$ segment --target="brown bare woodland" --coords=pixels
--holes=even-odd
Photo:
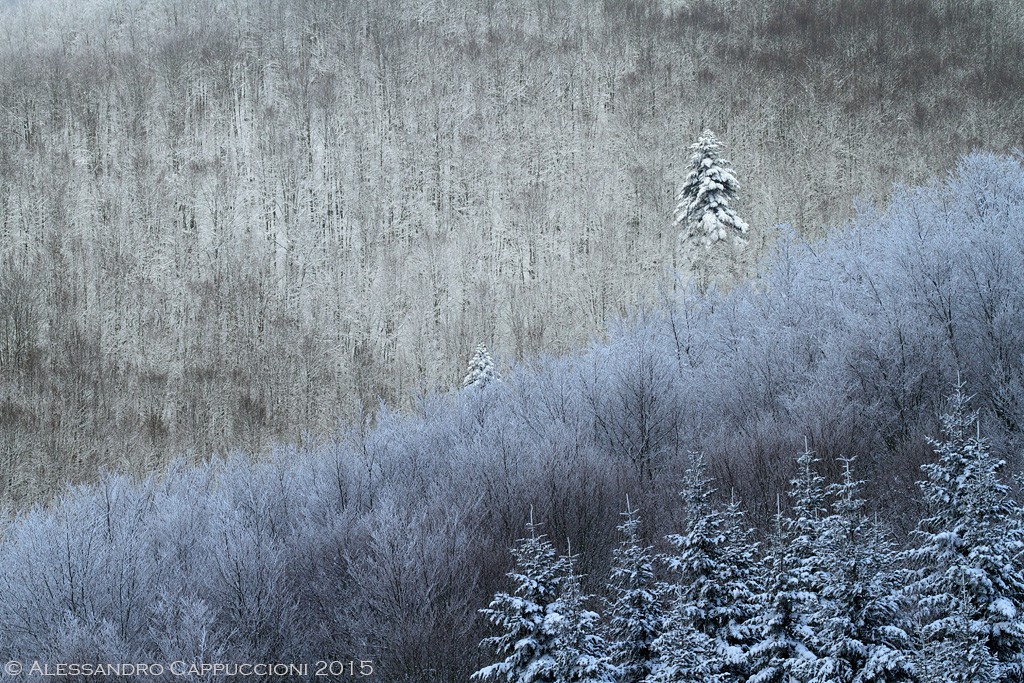
[[[1001,151],[1024,145],[1024,29],[1014,0],[774,0],[740,12],[740,3],[570,2],[241,0],[223,3],[113,0],[61,12],[22,1],[0,8],[0,499],[22,503],[47,497],[66,482],[92,479],[100,467],[148,472],[180,452],[261,451],[274,441],[297,442],[367,413],[381,400],[403,406],[420,390],[455,385],[475,344],[484,339],[505,365],[538,352],[574,349],[629,306],[654,299],[673,263],[672,203],[693,137],[706,126],[720,133],[742,184],[739,209],[763,242],[781,221],[812,235],[848,217],[854,197],[882,200],[894,182],[917,183],[945,172],[959,155],[975,148]]]

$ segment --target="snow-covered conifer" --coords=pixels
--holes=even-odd
[[[675,214],[675,223],[706,247],[718,242],[732,241],[737,246],[744,245],[748,226],[728,204],[736,198],[739,185],[726,159],[719,157],[721,145],[711,130],[705,130],[692,146],[691,169],[678,193]]]
[[[719,635],[719,647],[722,656],[724,669],[734,679],[743,680],[747,672],[747,652],[754,642],[754,620],[759,608],[758,596],[764,592],[760,572],[759,543],[754,540],[754,533],[748,524],[740,502],[733,498],[724,510],[725,534],[722,580],[732,600],[723,606],[719,620],[724,626]]]
[[[555,658],[556,680],[560,683],[614,683],[616,679],[616,670],[611,661],[609,645],[600,633],[599,614],[586,608],[586,603],[590,596],[583,594],[580,580],[573,570],[573,557],[564,558],[568,572],[562,582],[560,595],[549,616],[549,628],[555,635]]]
[[[761,597],[761,609],[752,622],[756,642],[748,649],[749,682],[754,683],[805,683],[813,680],[819,666],[821,626],[815,619],[821,613],[823,588],[829,579],[825,555],[821,552],[822,522],[825,511],[824,481],[813,468],[817,460],[808,448],[797,457],[798,472],[791,489],[792,515],[784,518],[780,507],[777,513],[771,547],[765,562],[768,572],[765,580],[766,590]]]
[[[815,469],[818,458],[805,444],[805,449],[797,457],[797,476],[791,483],[790,497],[792,502],[792,515],[785,520],[790,555],[795,561],[794,570],[801,573],[800,579],[804,588],[818,594],[822,586],[828,581],[826,560],[820,553],[824,518],[827,512],[825,481]]]
[[[735,263],[735,249],[742,249],[747,243],[748,226],[729,205],[736,197],[739,185],[727,160],[719,156],[721,145],[710,130],[705,130],[692,146],[691,168],[676,198],[677,204],[674,214],[675,224],[680,230],[680,248],[701,285],[705,286],[711,276],[725,264]]]
[[[619,547],[614,550],[610,586],[611,598],[606,601],[609,621],[609,638],[612,662],[619,671],[618,680],[622,683],[640,683],[650,674],[658,658],[652,644],[661,632],[663,616],[660,589],[655,577],[653,548],[643,545],[640,535],[640,518],[638,512],[630,507],[627,500],[626,520],[617,528],[622,536]]]
[[[683,492],[687,515],[685,533],[670,536],[668,540],[676,549],[675,555],[666,559],[669,566],[678,577],[672,606],[666,622],[665,633],[654,642],[659,656],[660,680],[689,680],[685,678],[671,678],[671,672],[689,672],[688,653],[680,649],[686,642],[693,648],[706,641],[707,651],[700,659],[714,675],[740,675],[744,667],[744,650],[750,643],[748,623],[756,608],[757,585],[754,556],[756,545],[751,540],[738,506],[734,503],[725,515],[712,504],[713,491],[702,454],[692,454]]]
[[[755,641],[747,651],[748,683],[806,683],[813,680],[818,658],[813,649],[814,631],[810,628],[805,594],[800,585],[794,565],[794,560],[787,551],[783,517],[780,510],[776,517],[770,550],[765,560],[767,568],[766,589],[761,598],[761,610],[752,622]]]
[[[994,663],[995,681],[1024,681],[1024,613],[1020,599],[1024,592],[1024,574],[1020,561],[1024,548],[1019,510],[1000,474],[1006,462],[992,453],[988,441],[981,437],[977,413],[969,411],[969,399],[959,384],[951,400],[952,411],[943,417],[943,441],[932,441],[938,461],[923,466],[927,479],[919,483],[930,513],[917,530],[918,545],[907,552],[907,559],[918,567],[912,588],[920,614],[926,655],[945,656],[952,650],[942,643],[958,643],[968,632],[984,643]],[[922,668],[929,670],[941,669],[942,663],[925,661]]]
[[[923,683],[994,683],[1000,680],[1020,680],[1013,678],[1000,678],[1000,665],[986,644],[986,633],[973,629],[969,606],[971,601],[966,590],[962,590],[953,604],[947,622],[949,637],[944,640],[927,641],[922,648],[919,657],[920,661],[918,682]]]
[[[513,552],[516,561],[515,568],[509,575],[516,585],[514,593],[498,593],[488,607],[481,610],[502,633],[482,640],[481,646],[492,648],[501,660],[477,671],[473,677],[478,679],[504,681],[508,683],[555,683],[557,679],[558,628],[560,620],[558,603],[567,572],[567,560],[559,555],[545,535],[539,535],[532,519],[527,526],[529,535],[518,542]]]
[[[718,649],[713,639],[690,625],[672,618],[670,627],[659,639],[658,643],[661,654],[661,658],[646,680],[646,683],[725,683],[730,680],[722,671]]]
[[[484,344],[480,343],[477,347],[467,369],[467,374],[463,381],[463,388],[473,386],[481,388],[487,385],[492,381],[497,378],[496,370],[492,359]]]
[[[822,521],[821,550],[831,576],[823,587],[818,613],[813,621],[821,626],[821,655],[815,679],[820,683],[894,683],[913,680],[912,647],[904,602],[901,596],[894,545],[880,524],[864,515],[864,501],[858,496],[863,482],[854,479],[851,467],[852,458],[843,458],[843,481],[828,488],[833,498],[832,513]]]

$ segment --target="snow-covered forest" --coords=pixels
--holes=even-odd
[[[458,386],[475,345],[486,342],[501,372],[535,354],[577,350],[633,305],[652,306],[669,283],[675,256],[674,197],[686,174],[688,147],[705,127],[721,137],[742,186],[737,211],[751,225],[750,256],[759,256],[781,222],[812,238],[850,217],[855,197],[880,205],[896,181],[914,185],[944,174],[964,152],[1023,147],[1024,30],[1017,0],[769,0],[753,3],[668,0],[368,0],[361,2],[310,0],[21,0],[0,6],[0,498],[23,504],[60,491],[66,481],[91,481],[102,466],[143,474],[185,452],[265,451],[274,443],[310,444],[331,429],[373,413],[380,400],[407,409],[421,392]]]
[[[615,639],[614,606],[628,586],[621,566],[649,546],[657,594],[651,602],[671,618],[656,619],[658,672],[685,671],[696,664],[725,667],[707,676],[783,669],[751,680],[809,681],[831,667],[864,667],[858,651],[929,680],[1009,681],[1020,624],[1020,510],[1013,476],[1019,472],[1024,418],[1024,241],[1024,169],[1020,156],[966,156],[945,181],[897,191],[884,211],[866,207],[850,226],[820,241],[785,235],[755,278],[722,294],[685,292],[620,323],[601,341],[573,354],[538,356],[487,381],[420,398],[410,410],[386,409],[315,448],[282,447],[266,457],[234,456],[196,465],[184,461],[140,481],[114,474],[22,514],[8,524],[0,550],[0,657],[59,661],[154,660],[259,661],[370,658],[384,681],[461,681],[506,657],[484,608],[517,588],[506,572],[542,571],[553,583],[540,605],[554,631],[541,633],[559,665]],[[711,587],[736,583],[712,613],[691,609],[693,571]],[[851,584],[864,590],[865,627],[851,632]],[[973,678],[943,678],[959,665],[983,672]],[[619,533],[627,505],[638,511],[636,523]],[[591,664],[608,674],[608,661],[599,653]]]
[[[712,683],[1024,682],[1024,18],[1016,0],[361,0],[0,0],[0,662],[366,663],[383,682]]]

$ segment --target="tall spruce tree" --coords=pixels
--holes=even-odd
[[[617,527],[623,539],[614,551],[610,580],[610,597],[606,602],[609,621],[608,637],[611,648],[611,660],[618,670],[619,683],[641,683],[652,671],[658,659],[652,644],[662,631],[663,612],[661,597],[662,590],[655,577],[653,548],[643,545],[640,534],[641,519],[638,512],[630,507],[627,501],[626,519]]]
[[[917,568],[911,590],[917,601],[925,645],[923,669],[936,672],[954,663],[933,660],[977,649],[977,643],[983,643],[988,654],[984,657],[977,653],[971,656],[963,680],[971,680],[987,671],[991,660],[996,681],[1018,683],[1024,679],[1024,614],[1020,600],[1024,592],[1024,575],[1021,564],[1024,543],[1019,510],[1000,474],[1006,462],[992,453],[988,441],[981,437],[978,414],[969,410],[969,400],[959,383],[951,399],[951,411],[943,417],[943,440],[932,442],[938,461],[922,466],[927,478],[919,483],[930,514],[916,529],[917,543],[905,556]]]
[[[891,683],[915,680],[909,624],[900,587],[895,546],[879,523],[868,518],[864,511],[865,501],[858,496],[863,483],[853,478],[852,458],[842,458],[843,474],[841,482],[828,488],[832,498],[832,513],[823,521],[820,542],[826,565],[831,570],[829,580],[824,584],[815,623],[820,625],[822,648],[815,679],[817,683]]]
[[[467,373],[463,381],[463,388],[470,387],[482,388],[490,383],[497,378],[496,370],[492,359],[485,345],[481,343],[477,347],[467,369]]]
[[[555,549],[545,536],[537,533],[538,524],[533,523],[532,515],[527,528],[529,536],[520,540],[513,550],[516,568],[508,575],[516,585],[514,593],[498,593],[488,607],[481,611],[502,633],[482,640],[481,646],[492,648],[500,660],[481,669],[472,675],[476,679],[504,681],[508,683],[557,683],[558,677],[559,624],[561,620],[559,600],[568,572],[568,563],[565,557],[559,557]]]
[[[697,280],[698,287],[703,290],[716,277],[726,275],[735,276],[738,268],[738,253],[747,243],[748,224],[740,218],[730,204],[736,198],[739,185],[726,159],[720,157],[721,145],[710,130],[705,130],[692,146],[691,168],[677,195],[674,216],[675,224],[680,231],[679,241],[682,257]]]

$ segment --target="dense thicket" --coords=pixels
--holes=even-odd
[[[853,195],[881,197],[895,180],[920,181],[977,146],[1000,151],[1023,143],[1021,17],[1013,0],[774,0],[749,8],[721,2],[462,0],[279,1],[105,0],[70,5],[22,0],[0,8],[0,496],[24,501],[93,475],[101,465],[147,470],[178,452],[265,448],[271,440],[297,441],[374,407],[379,398],[403,406],[420,387],[455,386],[475,343],[486,339],[503,368],[536,352],[575,349],[632,303],[650,299],[673,256],[672,199],[686,172],[686,145],[707,125],[720,135],[745,186],[739,211],[762,238],[778,220],[811,232],[846,217]]]
[[[686,529],[679,491],[691,450],[705,453],[720,492],[744,501],[749,522],[766,530],[792,475],[793,452],[815,450],[814,470],[829,479],[842,478],[843,456],[855,454],[870,518],[877,513],[903,540],[922,518],[919,464],[934,457],[926,437],[939,437],[945,398],[960,376],[974,395],[987,448],[1008,460],[1004,477],[1018,471],[1024,408],[1024,239],[1024,169],[1019,158],[972,155],[945,182],[897,192],[887,211],[867,210],[850,228],[817,243],[785,238],[758,280],[720,296],[681,296],[621,326],[584,352],[516,368],[485,387],[423,398],[410,413],[386,410],[317,449],[281,449],[263,461],[240,455],[135,481],[115,476],[67,493],[49,507],[32,509],[9,524],[0,547],[0,657],[103,661],[116,656],[199,657],[229,661],[371,657],[386,680],[461,680],[484,665],[474,647],[486,633],[485,619],[475,611],[507,586],[501,559],[520,536],[531,510],[561,552],[570,538],[583,594],[601,592],[619,536],[615,529],[627,498],[645,513],[637,532],[644,546]],[[843,618],[840,612],[822,616],[822,624]]]

